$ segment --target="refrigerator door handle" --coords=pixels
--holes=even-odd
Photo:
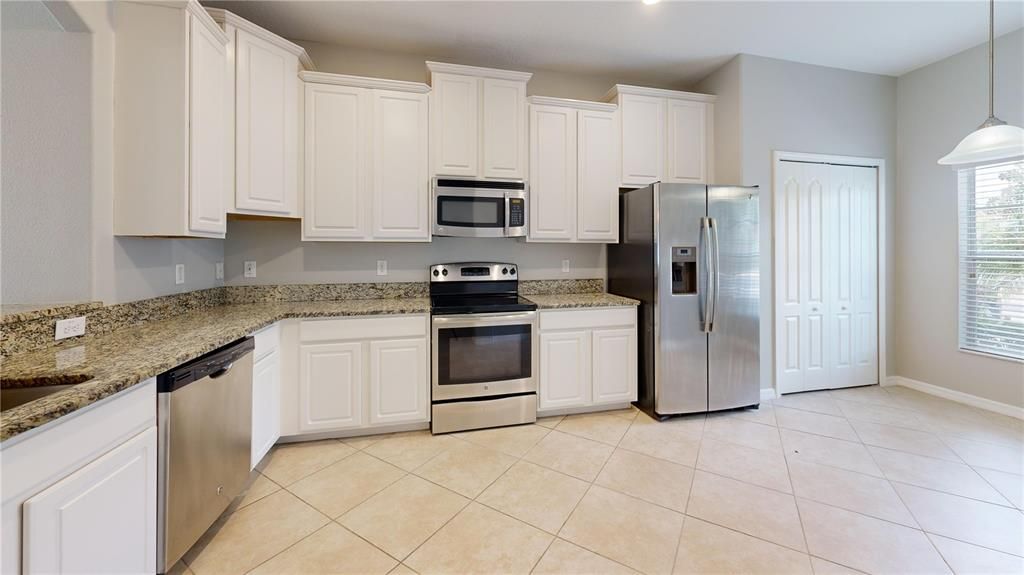
[[[720,254],[719,245],[718,226],[715,218],[709,218],[709,228],[711,232],[714,247],[713,251],[714,271],[712,276],[713,282],[713,300],[711,308],[712,314],[709,323],[708,332],[713,332],[715,322],[717,318],[717,311],[719,302],[720,280]]]
[[[703,254],[704,252],[705,276],[705,287],[702,324],[702,332],[708,333],[712,330],[711,317],[712,310],[711,305],[713,296],[711,236],[711,227],[710,218],[706,217],[701,217],[701,227],[704,243]]]

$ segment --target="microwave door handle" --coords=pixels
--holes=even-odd
[[[510,207],[511,201],[509,196],[507,192],[504,195],[504,237],[510,237],[511,233],[510,226],[511,221],[510,218]]]

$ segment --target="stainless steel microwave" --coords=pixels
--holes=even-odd
[[[528,187],[526,182],[521,180],[481,180],[438,177],[433,181],[433,235],[465,237],[523,237],[527,235],[527,222],[528,216],[527,203]]]

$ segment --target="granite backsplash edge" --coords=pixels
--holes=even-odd
[[[49,313],[38,313],[24,321],[7,322],[0,325],[0,358],[56,345],[54,330],[56,321],[84,314],[87,319],[87,337],[97,336],[121,329],[137,326],[148,321],[158,321],[195,310],[222,305],[270,302],[327,301],[362,299],[407,298],[427,297],[428,293],[428,282],[390,282],[382,283],[303,284],[224,286],[86,309],[72,308],[63,314],[56,305]],[[524,295],[583,293],[604,292],[604,280],[599,278],[588,279],[520,280],[519,292]]]

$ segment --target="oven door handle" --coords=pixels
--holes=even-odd
[[[458,315],[450,316],[435,316],[431,318],[434,325],[447,327],[460,326],[470,326],[490,324],[525,323],[531,323],[536,317],[536,311],[505,314]]]

